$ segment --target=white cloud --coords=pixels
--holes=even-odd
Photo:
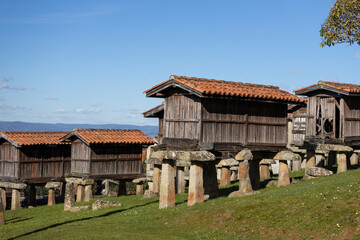
[[[94,108],[86,109],[80,108],[72,110],[66,110],[62,108],[58,109],[56,109],[55,112],[58,113],[64,113],[69,114],[67,113],[84,114],[96,114],[102,112],[102,110],[98,108]]]
[[[62,108],[58,109],[56,109],[55,112],[62,113],[67,112]]]
[[[1,89],[14,90],[23,90],[21,91],[27,90],[27,88],[20,86],[18,86],[14,87],[7,84],[7,82],[13,81],[13,78],[11,77],[6,77],[8,78],[3,78],[2,83],[0,85],[0,91]]]

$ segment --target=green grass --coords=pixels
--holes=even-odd
[[[6,225],[0,227],[0,239],[168,239],[334,239],[343,239],[347,238],[360,239],[360,169],[341,174],[298,182],[289,186],[278,188],[274,186],[266,189],[262,189],[260,194],[238,198],[227,199],[226,195],[237,188],[236,183],[220,190],[223,196],[192,207],[186,206],[187,194],[176,195],[177,204],[175,208],[163,210],[158,210],[158,198],[144,199],[140,196],[105,197],[100,199],[118,201],[122,203],[122,207],[115,207],[94,211],[88,210],[80,212],[63,212],[63,204],[10,211],[5,211]],[[302,176],[303,172],[296,172],[291,175],[296,178]],[[81,205],[89,205],[92,203],[81,203]]]

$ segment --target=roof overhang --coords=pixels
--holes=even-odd
[[[297,95],[312,96],[310,95],[314,95],[310,93],[317,91],[327,91],[340,95],[349,96],[349,92],[342,90],[330,87],[326,85],[318,84],[304,89],[296,90],[295,93]]]
[[[165,91],[172,88],[178,88],[190,93],[190,94],[195,95],[199,97],[203,97],[203,95],[201,92],[194,89],[186,85],[179,82],[174,79],[171,79],[166,82],[165,82],[146,92],[146,97],[155,97],[162,98],[166,97],[166,94],[162,93]]]
[[[15,141],[13,141],[7,137],[7,136],[2,133],[0,133],[0,139],[3,139],[9,142],[16,147],[19,148],[22,146],[20,145]]]
[[[154,108],[149,111],[143,113],[144,117],[147,118],[158,118],[162,111],[163,113],[164,111],[164,104],[162,104]]]
[[[90,146],[90,144],[76,132],[74,131],[70,133],[63,137],[58,141],[63,142],[68,142],[75,137],[79,139],[83,142],[88,146]]]

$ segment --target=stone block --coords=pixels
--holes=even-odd
[[[100,200],[96,200],[92,205],[92,210],[95,211],[103,208],[110,207],[120,207],[122,203],[113,201]]]
[[[18,189],[13,188],[12,191],[11,208],[11,210],[21,209],[21,205],[20,192]]]
[[[234,159],[230,158],[228,159],[222,159],[219,163],[219,165],[227,167],[238,166],[239,164],[239,162]]]
[[[23,183],[19,183],[5,182],[0,182],[0,188],[8,188],[22,190],[26,189],[27,185],[28,184]]]
[[[324,168],[318,167],[313,167],[306,170],[306,175],[315,177],[328,176],[333,174],[333,172]]]
[[[163,160],[161,176],[160,191],[159,208],[162,209],[166,208],[175,207],[175,184],[174,173],[175,175],[174,168],[174,161],[171,159],[165,159]]]
[[[58,188],[61,186],[61,182],[47,182],[45,186],[45,188],[49,189],[53,189]]]
[[[144,197],[145,198],[151,198],[159,196],[158,193],[153,192],[155,191],[145,190]]]
[[[191,162],[190,171],[189,187],[188,198],[188,203],[187,201],[188,206],[193,206],[194,204],[204,202],[204,198],[203,179],[203,164],[202,162],[194,161],[195,162]]]
[[[284,160],[280,160],[279,163],[279,168],[278,181],[277,185],[278,187],[282,186],[286,186],[290,185],[289,168],[287,163],[288,162]]]
[[[235,160],[240,161],[248,161],[253,160],[253,156],[252,152],[248,149],[244,149],[242,150],[238,153],[236,154],[235,159]]]

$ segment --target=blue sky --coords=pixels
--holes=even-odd
[[[297,1],[281,0],[237,1],[233,0],[215,1],[151,1],[147,0],[111,1],[38,1],[0,0],[0,120],[57,123],[116,123],[123,124],[156,125],[156,120],[143,118],[141,113],[161,103],[161,99],[146,98],[143,91],[167,79],[171,74],[264,84],[276,85],[285,90],[290,91],[315,83],[319,80],[325,80],[360,84],[360,47],[356,45],[343,45],[321,48],[319,30],[331,7],[333,0],[307,0]]]

